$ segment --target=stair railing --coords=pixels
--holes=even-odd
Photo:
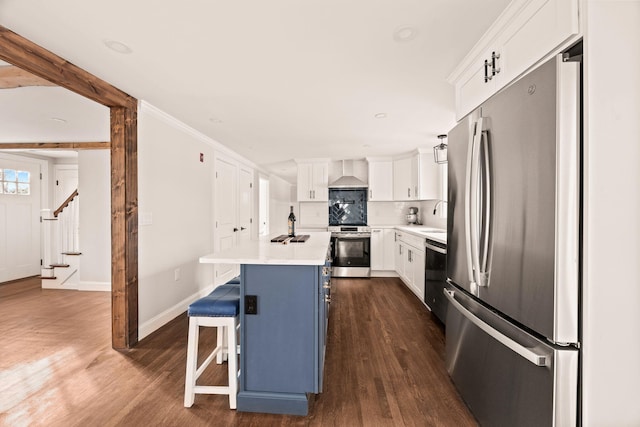
[[[56,210],[52,212],[48,209],[41,210],[43,214],[42,218],[45,225],[43,230],[44,234],[44,243],[45,247],[43,263],[43,268],[53,264],[64,264],[63,254],[70,253],[79,253],[79,194],[77,188]]]

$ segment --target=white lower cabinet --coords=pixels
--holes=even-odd
[[[422,301],[424,301],[425,283],[425,239],[405,233],[395,231],[395,255],[394,253],[396,271],[400,278],[415,295]]]
[[[395,230],[390,228],[371,228],[371,246],[370,250],[371,254],[371,270],[378,271],[392,271],[395,269],[394,248],[394,237]]]

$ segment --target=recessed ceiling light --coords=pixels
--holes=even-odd
[[[398,42],[407,42],[413,40],[417,35],[417,30],[412,27],[406,26],[404,27],[400,27],[395,30],[393,34],[394,40]]]
[[[382,119],[387,117],[387,114],[382,112],[378,113],[377,113],[373,116],[378,119]]]
[[[67,120],[61,118],[53,117],[51,118],[50,119],[50,120],[60,123],[67,123]]]
[[[217,124],[222,123],[222,120],[215,117],[210,117],[209,120],[211,123]]]
[[[368,148],[372,146],[369,144],[364,144],[362,145],[364,148]]]
[[[102,41],[106,47],[118,53],[125,54],[129,54],[133,52],[131,48],[123,43],[115,40],[108,40],[110,39]]]

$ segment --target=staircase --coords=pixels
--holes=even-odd
[[[41,271],[42,289],[79,289],[79,275],[80,257],[78,232],[79,228],[79,201],[77,189],[61,204],[61,206],[53,212],[49,209],[42,210],[41,215],[43,224],[44,246],[44,254]]]

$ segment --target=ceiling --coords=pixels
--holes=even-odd
[[[77,0],[0,0],[0,24],[44,47],[137,98],[146,101],[241,154],[268,171],[289,178],[294,158],[329,157],[335,160],[392,155],[438,144],[437,135],[448,131],[455,123],[453,88],[444,80],[510,1],[506,0],[331,0],[213,1],[159,2],[114,0],[107,2],[89,2]],[[101,106],[90,107],[59,88],[42,87],[10,89],[31,100],[0,94],[0,142],[105,140],[108,136],[108,111],[100,117]],[[23,111],[32,117],[22,122],[14,116]],[[11,122],[25,124],[6,127],[5,114],[10,115]],[[67,125],[54,121],[51,117],[66,119]]]

